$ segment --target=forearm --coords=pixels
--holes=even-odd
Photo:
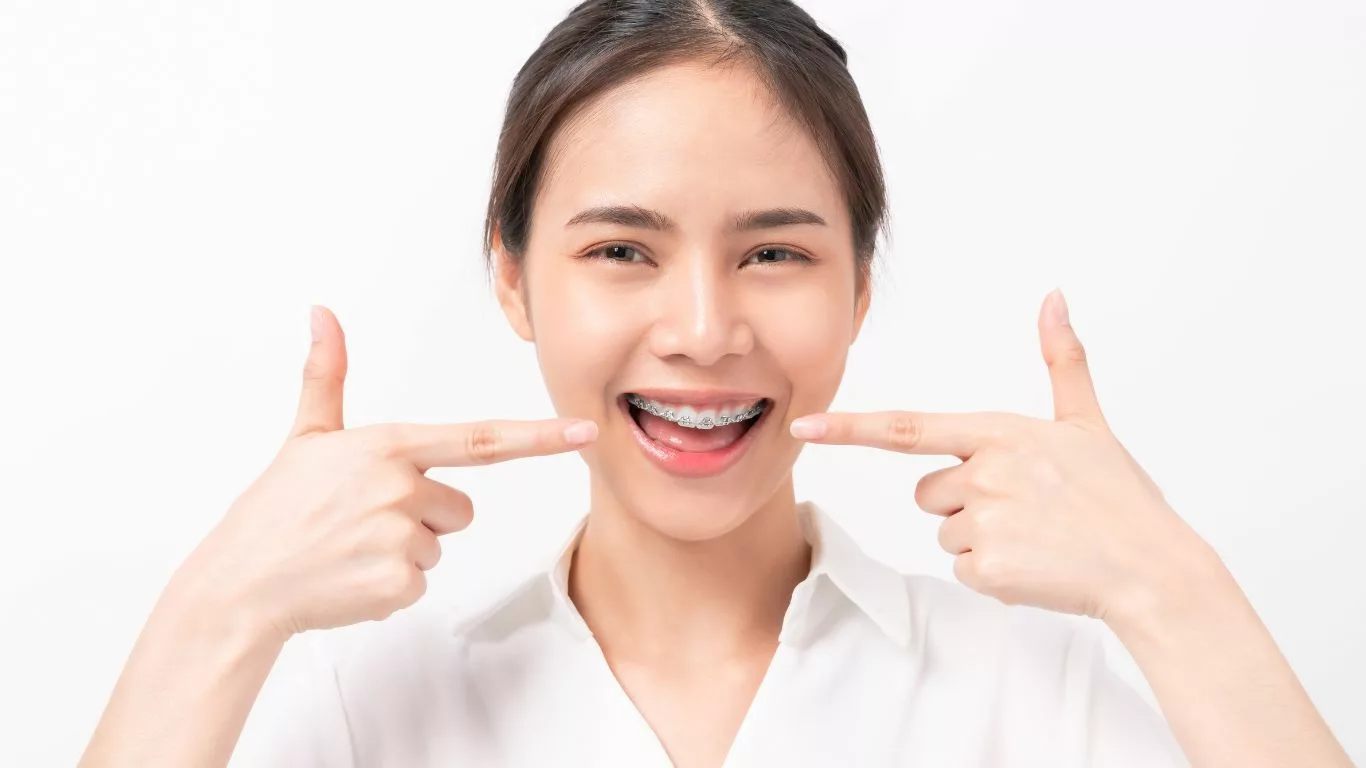
[[[226,765],[253,704],[283,646],[283,639],[263,630],[238,612],[219,609],[188,589],[174,584],[163,594],[136,643],[80,764],[81,768],[110,768],[128,766],[222,766]]]
[[[1166,577],[1174,583],[1150,592],[1144,606],[1106,620],[1140,667],[1178,741],[1194,768],[1237,765],[1241,768],[1288,768],[1292,766],[1351,767],[1350,759],[1323,720],[1244,593],[1212,550],[1196,545],[1184,559],[1186,566],[1170,568]],[[1173,558],[1169,563],[1176,565],[1184,558]]]

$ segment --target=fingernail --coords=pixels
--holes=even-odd
[[[1060,287],[1055,288],[1053,292],[1056,296],[1053,300],[1052,309],[1054,317],[1058,324],[1065,326],[1070,325],[1069,314],[1067,304]]]
[[[323,321],[321,309],[318,305],[311,305],[310,310],[310,327],[311,337],[313,342],[318,342],[322,335],[322,329]]]
[[[819,439],[826,434],[827,426],[822,419],[810,417],[802,417],[790,423],[790,432],[793,437],[800,439]]]
[[[595,439],[598,433],[598,428],[595,422],[587,420],[580,420],[572,424],[565,429],[563,434],[567,442],[573,445],[578,445],[587,443]]]

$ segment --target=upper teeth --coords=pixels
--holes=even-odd
[[[763,410],[763,399],[752,404],[742,403],[724,405],[719,408],[710,408],[696,409],[691,406],[671,404],[650,400],[634,394],[628,394],[627,399],[630,404],[654,415],[685,427],[700,429],[709,429],[743,421],[758,416]]]

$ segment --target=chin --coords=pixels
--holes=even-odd
[[[680,491],[672,493],[647,492],[627,495],[640,497],[640,504],[623,503],[624,510],[642,524],[665,537],[685,542],[700,542],[722,538],[744,525],[763,505],[767,499],[758,500],[734,493],[706,493]]]
[[[793,445],[791,457],[768,457],[774,459],[791,459],[767,468],[750,468],[746,471],[728,473],[723,477],[696,479],[677,478],[655,472],[637,462],[607,459],[605,463],[613,468],[605,471],[597,462],[590,461],[590,470],[594,476],[594,492],[606,497],[595,501],[629,516],[637,523],[664,537],[685,542],[700,542],[722,538],[742,527],[781,493],[790,481],[791,466],[800,447]]]

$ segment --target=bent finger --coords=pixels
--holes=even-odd
[[[950,555],[959,555],[972,550],[974,523],[969,510],[965,510],[948,515],[939,526],[938,535],[939,546]]]
[[[442,551],[441,546],[436,534],[425,528],[420,527],[410,540],[408,553],[413,563],[419,570],[428,571],[435,567],[441,559]]]
[[[414,499],[412,512],[433,534],[438,536],[462,530],[472,522],[473,513],[472,500],[465,492],[430,478],[423,477],[418,480],[419,490]]]
[[[969,494],[969,475],[965,464],[960,463],[954,466],[942,468],[926,474],[919,480],[915,489],[914,498],[918,506],[927,513],[942,516],[948,516],[964,508]]]

